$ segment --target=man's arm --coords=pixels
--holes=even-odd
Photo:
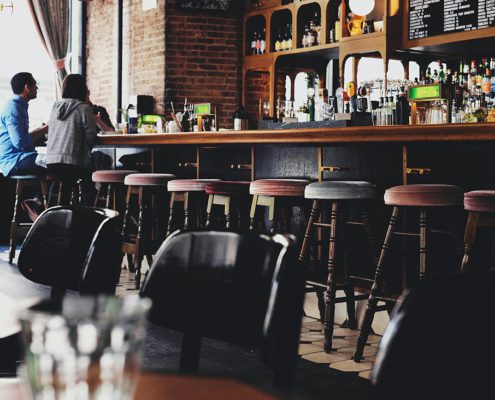
[[[44,142],[48,133],[48,125],[44,124],[44,125],[30,132],[29,134],[31,137],[33,144],[36,145],[40,144]]]

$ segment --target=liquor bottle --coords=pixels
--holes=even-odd
[[[256,55],[256,40],[257,34],[256,30],[253,34],[251,44],[251,51],[252,55]]]
[[[310,96],[308,99],[308,105],[309,121],[314,121],[315,119],[315,101],[314,96]]]
[[[259,55],[260,53],[261,42],[260,37],[261,37],[261,33],[256,36],[256,54]]]
[[[445,73],[443,67],[443,63],[441,62],[439,62],[439,67],[440,69],[438,73],[438,82],[443,83],[445,83]]]
[[[431,70],[429,66],[426,71],[425,78],[425,84],[428,85],[434,82],[432,82]]]
[[[275,43],[275,51],[280,51],[281,49],[282,43],[281,32],[279,28],[279,31],[276,42]]]
[[[316,29],[315,31],[316,26],[314,21],[312,20],[311,19],[309,26],[308,37],[307,42],[308,40],[308,47],[311,47],[315,45],[316,43]]]
[[[186,101],[184,105],[184,112],[181,119],[182,132],[190,132],[190,119],[189,121],[190,115],[187,106],[187,98]]]
[[[309,28],[307,24],[306,24],[304,28],[304,33],[302,39],[302,46],[303,48],[308,47],[308,42]]]
[[[267,29],[263,28],[263,31],[261,35],[260,44],[260,54],[265,54],[266,50],[266,30]]]
[[[133,104],[129,104],[127,108],[128,117],[127,126],[127,133],[130,134],[137,134],[138,132],[138,117],[137,110],[134,106]]]
[[[281,50],[284,51],[288,50],[288,45],[286,32],[284,31],[282,35]]]
[[[292,44],[292,29],[291,24],[288,23],[286,28],[287,44],[287,50],[292,50],[293,45]]]
[[[234,130],[247,130],[248,128],[248,115],[242,105],[239,105],[233,115],[233,122]]]
[[[432,79],[432,83],[437,83],[439,82],[439,78],[438,71],[435,69],[433,73]]]
[[[320,45],[322,44],[322,40],[321,35],[322,34],[320,16],[319,18],[318,12],[315,12],[314,20],[315,44],[316,45]]]
[[[491,91],[491,79],[490,70],[491,69],[487,68],[485,69],[485,73],[482,79],[481,88],[482,92],[488,97]]]

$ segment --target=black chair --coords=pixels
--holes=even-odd
[[[423,280],[414,290],[405,293],[395,309],[381,342],[371,379],[373,386],[372,399],[410,399],[429,398],[433,399],[484,398],[487,393],[493,393],[494,385],[492,365],[495,355],[495,274],[472,275],[471,274]]]
[[[179,369],[183,372],[193,372],[198,369],[201,337],[208,337],[213,339],[259,349],[263,362],[273,371],[273,384],[279,388],[290,389],[293,384],[302,313],[304,281],[304,270],[295,263],[296,259],[294,242],[291,238],[280,235],[271,236],[248,233],[197,230],[184,232],[176,232],[167,238],[158,251],[140,294],[153,299],[153,305],[148,318],[151,322],[183,333],[182,345]]]
[[[66,290],[72,290],[87,294],[105,293],[113,294],[119,279],[122,259],[121,247],[122,243],[121,222],[118,212],[109,209],[73,206],[57,206],[45,210],[32,226],[25,239],[18,258],[18,267],[21,273],[31,281],[52,287],[52,297],[57,297],[64,294]]]

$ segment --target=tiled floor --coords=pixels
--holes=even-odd
[[[370,375],[381,338],[379,335],[370,335],[364,351],[364,358],[361,362],[357,363],[352,360],[359,332],[358,330],[352,330],[336,326],[334,330],[333,345],[334,351],[330,354],[326,354],[323,350],[323,327],[319,320],[311,317],[304,316],[300,339],[299,354],[303,359],[313,362],[323,364],[328,364],[329,367],[344,372],[356,374],[363,378],[368,379]],[[133,293],[137,293],[134,288],[134,274],[126,270],[122,270],[120,282],[117,288],[117,296],[123,296]]]

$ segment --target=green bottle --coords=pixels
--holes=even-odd
[[[315,103],[314,96],[310,96],[308,99],[308,105],[309,119],[310,121],[314,121],[315,119]]]

